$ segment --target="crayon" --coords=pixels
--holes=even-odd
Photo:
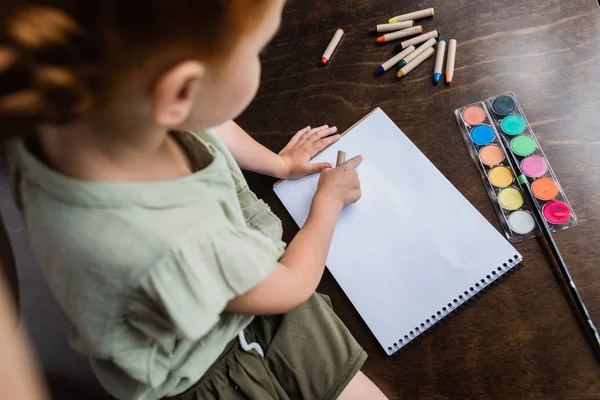
[[[434,8],[430,8],[426,9],[397,16],[394,17],[389,19],[389,23],[394,23],[408,20],[412,20],[429,17],[434,15]]]
[[[400,78],[406,75],[422,63],[433,55],[435,51],[432,47],[430,47],[418,56],[412,60],[405,66],[398,71],[397,77]]]
[[[451,83],[453,78],[454,72],[455,61],[457,42],[455,39],[450,39],[448,45],[448,52],[446,66],[446,82]]]
[[[421,25],[419,25],[414,27],[401,30],[383,35],[377,38],[377,43],[382,43],[387,42],[422,33],[423,30]]]
[[[434,83],[439,83],[441,77],[443,66],[445,52],[446,44],[446,40],[439,40],[437,47],[437,52],[433,75],[433,79]]]
[[[391,32],[412,27],[416,25],[413,20],[407,20],[409,21],[396,22],[398,23],[380,24],[375,27],[377,28],[370,28],[368,32],[376,33],[380,33]]]
[[[416,57],[429,48],[434,46],[436,44],[436,40],[433,38],[431,38],[420,46],[416,48],[417,49],[413,52],[412,52],[398,63],[398,68],[402,68],[409,62]]]
[[[394,51],[398,52],[411,45],[414,45],[422,43],[426,41],[431,38],[437,38],[441,35],[440,34],[439,30],[434,30],[411,39],[401,42],[399,45],[395,46]]]
[[[324,66],[328,62],[339,43],[344,33],[343,29],[339,28],[338,28],[335,33],[332,39],[326,49],[322,57],[321,62]]]
[[[415,46],[411,46],[406,49],[400,53],[390,59],[377,68],[376,72],[375,70],[375,75],[380,75],[382,74],[408,55],[415,50]]]
[[[345,163],[346,159],[346,152],[341,150],[338,150],[336,163],[336,167],[340,166],[341,164]]]

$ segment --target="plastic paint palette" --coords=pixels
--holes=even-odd
[[[537,203],[535,207],[539,209],[553,231],[573,227],[578,221],[543,151],[516,98],[511,91],[455,110],[455,115],[469,153],[480,172],[482,179],[498,215],[507,238],[514,242],[540,235],[531,209],[516,180],[520,174],[527,178]],[[517,156],[519,171],[514,171],[508,161],[510,151]]]

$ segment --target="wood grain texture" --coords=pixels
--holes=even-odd
[[[332,124],[344,130],[379,105],[455,186],[499,229],[499,222],[477,172],[467,153],[452,113],[456,108],[509,90],[515,92],[579,219],[579,226],[556,234],[556,239],[593,318],[600,325],[600,156],[600,10],[595,0],[404,0],[289,0],[280,32],[264,57],[262,85],[255,101],[237,121],[270,149],[280,150],[295,132],[307,125]],[[526,266],[478,298],[456,316],[439,325],[400,353],[388,358],[330,274],[326,273],[319,290],[331,295],[338,314],[370,355],[364,370],[391,399],[600,399],[600,370],[540,242],[534,239],[515,245],[526,259]],[[431,84],[433,62],[420,67],[399,82],[391,70],[379,78],[372,75],[377,66],[392,56],[393,42],[379,47],[367,30],[391,16],[433,6],[436,17],[419,21],[426,31],[437,28],[445,39],[456,38],[458,43],[455,77],[451,86]],[[249,182],[283,220],[288,242],[298,230],[273,193],[271,179],[250,175]],[[337,26],[346,30],[342,43],[326,67],[318,65],[321,55]]]

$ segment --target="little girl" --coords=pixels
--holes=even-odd
[[[313,293],[321,277],[336,221],[342,209],[361,197],[359,180],[354,168],[362,160],[359,156],[334,169],[327,163],[309,164],[311,157],[340,138],[335,127],[306,128],[299,131],[279,154],[271,153],[231,121],[245,109],[257,91],[260,73],[259,54],[279,28],[284,0],[39,0],[10,2],[0,17],[0,135],[7,143],[13,174],[15,198],[23,214],[33,251],[58,301],[74,325],[69,337],[74,348],[88,356],[101,384],[116,399],[384,399],[378,388],[359,371],[367,356],[334,313],[327,298]],[[308,221],[284,252],[281,222],[249,189],[239,168],[290,180],[321,171],[321,178]]]

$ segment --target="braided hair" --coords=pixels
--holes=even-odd
[[[173,62],[189,57],[216,56],[225,54],[237,37],[252,26],[270,0],[50,0],[20,1],[10,0],[0,17],[0,141],[33,133],[42,124],[67,124],[75,120],[91,108],[99,106],[110,98],[110,90],[145,65],[144,61],[163,52],[169,53]]]

